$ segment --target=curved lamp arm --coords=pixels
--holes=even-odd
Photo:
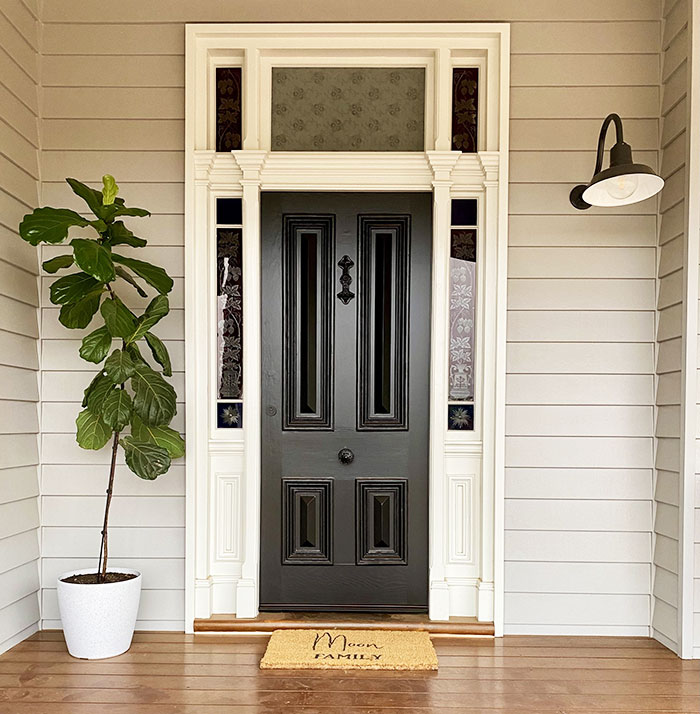
[[[615,123],[616,135],[616,142],[611,149],[611,166],[624,163],[632,163],[631,147],[624,143],[622,121],[618,113],[611,113],[604,119],[599,134],[595,168],[593,174],[593,179],[601,172],[604,157],[606,136],[611,123]],[[570,193],[570,203],[579,210],[585,210],[591,207],[583,198],[584,191],[589,187],[586,183],[573,187]]]
[[[604,120],[600,131],[597,148],[597,154],[595,168],[593,174],[594,176],[601,171],[604,154],[606,135],[611,122],[614,122],[616,131],[616,144],[624,143],[622,121],[620,117],[617,113],[610,113]]]

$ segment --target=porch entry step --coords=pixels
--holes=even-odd
[[[382,630],[409,631],[426,631],[432,635],[441,635],[494,636],[494,623],[480,622],[470,617],[453,617],[446,621],[431,621],[426,613],[351,613],[329,612],[264,612],[252,619],[239,619],[231,614],[218,614],[206,619],[194,619],[194,633],[233,633],[248,634],[255,633],[268,634],[276,630],[309,629]]]

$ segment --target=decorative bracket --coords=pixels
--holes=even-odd
[[[349,271],[354,265],[354,263],[348,255],[344,255],[338,263],[338,266],[342,269],[342,273],[340,277],[340,282],[342,289],[336,296],[346,305],[355,297],[354,293],[350,291],[350,286],[352,282],[352,278]]]

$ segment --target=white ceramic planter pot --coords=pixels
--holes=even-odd
[[[99,659],[116,656],[128,650],[131,644],[139,605],[142,577],[138,571],[120,568],[109,568],[110,572],[131,573],[138,577],[120,582],[99,584],[83,584],[62,582],[63,578],[82,573],[96,572],[97,568],[85,568],[64,573],[59,577],[57,587],[58,601],[65,639],[70,654],[76,658]]]

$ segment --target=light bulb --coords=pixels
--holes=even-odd
[[[605,183],[605,187],[608,193],[613,199],[622,200],[629,198],[638,188],[638,176],[627,174],[623,174],[612,179],[608,179]]]

